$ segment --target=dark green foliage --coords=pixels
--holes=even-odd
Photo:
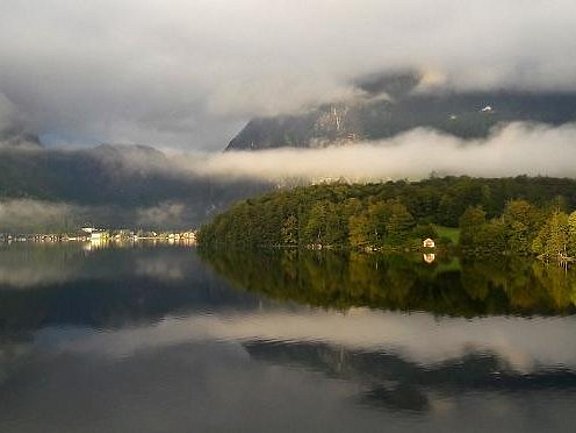
[[[277,246],[304,246],[316,248],[334,248],[353,247],[375,249],[405,245],[415,236],[416,221],[401,201],[390,199],[383,201],[371,196],[361,199],[346,196],[342,187],[349,193],[349,186],[335,185],[329,188],[317,189],[313,187],[275,193],[255,200],[249,200],[238,204],[224,214],[217,216],[212,223],[202,228],[198,237],[203,245],[224,245],[238,247]]]
[[[516,254],[527,255],[531,253],[531,246],[535,236],[537,235],[539,228],[543,223],[546,214],[525,200],[512,200],[506,206],[502,215],[501,222],[504,228],[506,235],[507,249],[512,253]]]
[[[576,253],[576,211],[569,215],[557,207],[552,210],[547,206],[540,209],[524,200],[513,200],[508,202],[501,216],[488,220],[484,211],[479,207],[471,207],[466,210],[460,219],[460,249],[466,255],[523,255],[536,254],[547,261],[551,260],[564,263],[573,261]]]
[[[416,246],[427,237],[438,239],[432,224],[462,228],[460,243],[466,254],[532,254],[532,243],[550,212],[560,205],[572,209],[576,207],[576,181],[571,179],[531,178],[521,176],[515,178],[481,179],[466,177],[431,178],[418,182],[403,181],[374,184],[324,184],[277,191],[258,198],[239,203],[229,211],[216,217],[212,223],[203,227],[199,237],[202,244],[208,246],[224,245],[228,247],[295,246],[371,249],[403,248]]]
[[[462,215],[459,222],[460,230],[460,246],[466,252],[472,249],[476,249],[481,245],[480,242],[481,233],[487,225],[486,214],[479,206],[474,207],[469,207]]]

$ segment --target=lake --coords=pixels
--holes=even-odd
[[[393,256],[315,252],[279,251],[254,254],[243,252],[200,252],[191,247],[146,244],[101,248],[88,244],[24,244],[0,244],[0,431],[4,433],[133,432],[529,432],[574,432],[576,421],[576,272],[523,260],[500,260],[494,263],[460,261],[451,257]]]

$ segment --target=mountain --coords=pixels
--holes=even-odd
[[[197,176],[178,167],[175,161],[156,149],[145,146],[126,146],[105,144],[94,148],[78,150],[57,150],[38,147],[0,147],[0,202],[12,200],[34,200],[49,203],[62,203],[79,210],[75,219],[95,224],[132,227],[136,224],[143,227],[173,228],[194,226],[205,221],[213,212],[224,209],[232,202],[261,192],[265,187],[262,183],[246,181],[242,182]],[[2,233],[9,210],[5,210],[0,219],[0,231]]]
[[[252,119],[231,141],[225,150],[258,150],[284,147],[313,148],[347,144],[365,140],[385,139],[418,127],[428,127],[463,138],[485,138],[496,124],[517,121],[539,122],[554,125],[558,125],[576,120],[576,93],[544,93],[510,92],[426,93],[418,92],[414,80],[396,78],[396,87],[390,87],[390,80],[381,82],[376,79],[360,86],[365,96],[345,102],[321,105],[304,113]]]
[[[15,127],[12,127],[0,130],[0,148],[41,148],[42,146],[38,136],[21,128]]]

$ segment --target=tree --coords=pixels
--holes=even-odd
[[[545,225],[541,229],[531,245],[534,252],[542,256],[547,260],[552,260],[563,261],[568,255],[568,249],[570,236],[569,221],[568,215],[562,211],[556,210],[550,214],[546,221]]]
[[[409,239],[411,232],[417,224],[412,216],[403,204],[397,201],[392,201],[388,202],[389,216],[386,226],[387,232],[387,236],[386,243],[395,246],[403,244]]]
[[[576,256],[576,210],[569,215],[568,220],[568,251],[569,255],[573,257]]]
[[[466,210],[459,219],[460,235],[460,245],[463,251],[467,250],[472,251],[478,246],[479,233],[483,230],[486,223],[486,215],[482,208],[478,206],[466,208]]]
[[[568,227],[568,216],[563,212],[557,211],[552,214],[549,222],[550,226],[550,237],[546,245],[546,254],[550,257],[556,257],[557,259],[561,259],[567,256],[568,244],[568,236],[569,232]]]
[[[304,230],[304,244],[324,244],[326,232],[327,206],[325,200],[317,203],[311,208]]]
[[[534,239],[538,232],[537,226],[540,226],[540,213],[537,208],[527,201],[518,199],[508,201],[501,218],[506,235],[506,249],[511,253],[525,255],[531,253],[531,246]]]
[[[298,244],[299,239],[298,228],[298,222],[297,218],[293,215],[289,215],[284,221],[281,231],[282,243],[286,245],[290,245],[294,246]]]
[[[349,245],[354,248],[366,249],[374,246],[371,236],[372,231],[369,220],[365,212],[359,215],[350,217],[349,222]]]

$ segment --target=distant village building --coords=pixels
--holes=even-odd
[[[91,241],[102,241],[108,238],[109,233],[105,230],[97,229],[93,227],[83,227],[81,230],[90,236],[87,238]]]
[[[435,241],[430,238],[428,238],[423,241],[423,248],[435,248]]]
[[[480,110],[483,113],[489,113],[493,111],[493,110],[492,106],[488,105],[486,106]]]

